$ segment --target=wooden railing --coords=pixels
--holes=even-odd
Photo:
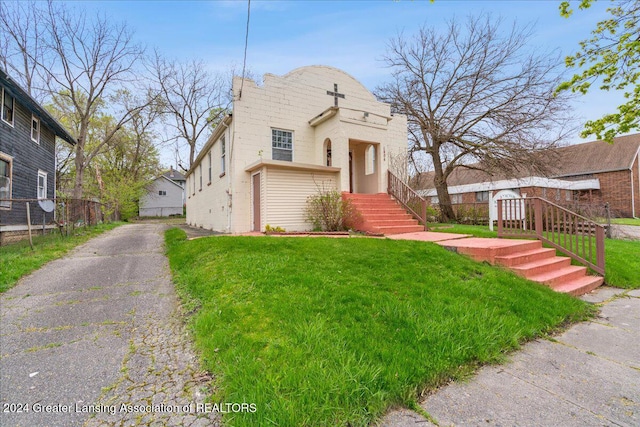
[[[498,237],[526,237],[536,238],[562,252],[600,274],[605,275],[605,249],[604,244],[605,232],[604,227],[586,218],[544,199],[536,197],[531,198],[505,199],[497,201],[497,213]]]
[[[411,188],[399,178],[390,171],[388,171],[388,184],[387,193],[393,197],[406,209],[427,229],[427,201],[419,195]]]

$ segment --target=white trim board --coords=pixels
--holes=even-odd
[[[538,187],[569,190],[595,190],[600,189],[600,183],[598,178],[575,181],[571,181],[541,177],[531,177],[469,184],[448,187],[449,194],[457,194],[495,190],[499,190],[526,187]],[[436,188],[416,191],[423,197],[437,196]]]

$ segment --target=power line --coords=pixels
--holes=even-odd
[[[248,0],[247,22],[246,27],[246,34],[245,41],[244,54],[242,74],[242,79],[241,86],[239,94],[239,99],[241,98],[245,76],[246,64],[247,52],[249,32],[250,12],[250,10],[251,0]]]

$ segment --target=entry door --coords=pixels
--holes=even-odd
[[[260,196],[261,192],[260,187],[260,173],[259,173],[252,176],[253,198],[253,231],[261,231],[260,204]]]

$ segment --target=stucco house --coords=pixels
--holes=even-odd
[[[27,230],[26,202],[29,202],[32,223],[41,225],[35,231],[43,230],[41,224],[45,223],[47,228],[55,227],[52,223],[55,213],[43,211],[40,205],[46,206],[45,200],[55,201],[56,181],[55,137],[58,137],[72,145],[76,145],[76,140],[40,105],[2,69],[0,69],[0,239],[6,240],[8,236],[20,234]]]
[[[308,196],[333,189],[346,193],[376,194],[386,192],[389,157],[392,153],[407,152],[407,117],[391,114],[389,105],[378,101],[361,83],[345,72],[328,66],[307,66],[294,70],[283,76],[266,74],[261,86],[249,79],[233,78],[233,110],[217,127],[195,160],[187,174],[187,223],[193,226],[233,233],[264,230],[267,224],[291,231],[309,230],[313,226],[306,221],[304,212]]]
[[[600,208],[607,202],[613,215],[619,217],[640,217],[640,133],[614,138],[613,145],[601,140],[567,146],[557,149],[549,159],[551,172],[546,176],[536,176],[523,172],[511,175],[499,174],[490,175],[476,169],[458,168],[447,178],[452,204],[488,203],[489,193],[508,189],[529,197],[538,196],[569,208],[583,209],[589,206]],[[433,171],[420,176],[421,193],[434,204],[438,203],[436,190],[433,185]]]
[[[184,206],[185,194],[184,184],[185,180],[184,176],[171,168],[169,171],[165,172],[152,181],[147,187],[144,195],[140,198],[139,205],[139,217],[166,217],[174,215],[182,215]]]

